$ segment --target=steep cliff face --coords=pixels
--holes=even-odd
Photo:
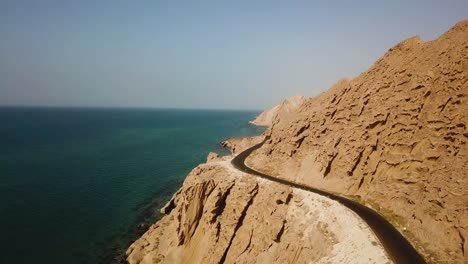
[[[250,123],[260,126],[270,126],[274,123],[279,121],[281,119],[286,118],[289,114],[295,110],[305,102],[305,97],[301,95],[297,95],[283,100],[282,102],[263,112],[252,121]]]
[[[234,169],[230,163],[229,156],[219,160],[212,155],[208,164],[201,164],[188,175],[182,187],[161,211],[166,215],[155,224],[139,239],[132,244],[127,251],[127,262],[132,263],[283,263],[338,263],[349,262],[390,263],[381,245],[370,229],[354,214],[338,203],[321,196],[257,178]]]
[[[319,96],[309,99],[286,118],[280,119],[266,134],[271,135],[271,139],[248,159],[248,164],[258,170],[338,193],[351,196],[374,207],[401,229],[403,234],[421,251],[430,262],[468,262],[468,132],[468,20],[464,20],[434,41],[424,43],[419,37],[409,38],[392,48],[368,70],[352,80],[342,80]]]

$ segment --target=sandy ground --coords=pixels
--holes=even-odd
[[[331,255],[321,259],[319,263],[391,263],[391,262],[384,249],[377,238],[372,231],[363,220],[358,217],[355,213],[337,202],[325,197],[298,189],[293,188],[294,196],[300,196],[302,200],[292,203],[289,210],[291,216],[301,220],[305,224],[310,224],[310,220],[320,223],[326,223],[331,234],[333,235],[337,242],[334,246]],[[298,207],[302,202],[306,207]]]
[[[361,218],[355,213],[339,203],[326,197],[296,188],[292,188],[294,198],[288,209],[288,223],[294,224],[296,228],[302,229],[303,238],[306,242],[309,236],[313,236],[316,231],[317,227],[322,227],[327,239],[334,240],[335,243],[331,254],[321,259],[318,263],[393,263],[385,252],[385,250],[373,232]],[[216,162],[228,169],[230,175],[237,177],[241,177],[246,174],[233,167],[230,159]],[[259,183],[263,185],[272,184],[267,179],[258,178]]]

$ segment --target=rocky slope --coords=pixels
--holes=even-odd
[[[261,136],[260,136],[255,137],[239,138],[234,138],[222,141],[220,144],[223,147],[227,148],[233,154],[237,154],[243,151],[251,146],[255,145],[263,141],[265,137]]]
[[[260,126],[270,126],[274,123],[281,119],[285,118],[292,112],[300,106],[305,102],[305,97],[301,95],[298,95],[291,97],[284,100],[280,103],[267,110],[263,112],[252,121],[250,123]]]
[[[286,117],[278,119],[266,133],[272,138],[248,159],[247,163],[258,170],[352,197],[375,208],[395,224],[425,257],[431,263],[468,263],[468,130],[468,20],[464,20],[434,41],[424,42],[417,36],[403,41],[391,49],[365,72],[353,79],[342,80],[321,95],[309,99]]]
[[[380,243],[371,231],[359,217],[338,203],[321,196],[261,179],[241,172],[231,166],[229,157],[219,158],[210,153],[209,163],[199,165],[187,177],[182,187],[161,211],[165,216],[155,224],[139,239],[132,244],[127,251],[127,262],[132,263],[315,263],[390,263]]]

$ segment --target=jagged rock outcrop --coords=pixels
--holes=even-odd
[[[370,229],[355,214],[336,202],[324,197],[245,174],[233,168],[228,160],[199,165],[187,177],[182,187],[161,210],[165,215],[140,238],[131,245],[127,251],[127,263],[277,263],[342,263],[346,261],[356,262],[383,263],[390,262],[384,250]]]
[[[283,100],[282,102],[263,112],[252,121],[250,123],[260,126],[271,126],[275,123],[289,115],[289,114],[295,110],[305,102],[305,97],[301,95],[297,95]]]
[[[207,163],[215,161],[223,160],[222,159],[218,154],[214,152],[210,152],[207,157]]]
[[[220,144],[223,147],[227,148],[231,153],[236,154],[237,154],[250,147],[263,141],[264,137],[262,136],[257,136],[253,137],[239,138],[234,138],[222,141]]]
[[[247,160],[248,164],[260,171],[352,197],[374,207],[396,225],[424,256],[430,262],[468,263],[468,113],[468,20],[464,20],[434,41],[424,42],[417,36],[403,41],[391,49],[365,72],[353,79],[342,80],[320,95],[309,99],[286,118],[279,119],[275,125],[266,132],[271,138]]]

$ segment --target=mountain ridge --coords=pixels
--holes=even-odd
[[[234,154],[221,158],[211,153],[206,164],[201,164],[190,172],[183,185],[161,211],[165,215],[127,249],[126,255],[128,263],[276,263],[312,261],[318,263],[367,262],[384,263],[391,262],[378,240],[361,219],[325,197],[306,193],[300,190],[260,179],[235,169],[230,162],[236,153],[266,139],[262,146],[247,157],[246,164],[256,170],[279,178],[346,196],[376,210],[388,220],[413,244],[429,263],[466,263],[468,259],[468,152],[467,143],[468,103],[468,20],[462,20],[436,40],[424,42],[417,36],[404,40],[390,49],[366,71],[352,79],[342,79],[320,95],[306,99],[299,106],[283,115],[269,114],[266,132],[258,138],[226,140],[223,144],[231,149]]]
[[[371,205],[388,218],[424,255],[429,262],[442,262],[448,260],[458,262],[468,261],[468,217],[466,205],[468,201],[468,168],[467,127],[468,67],[468,20],[463,20],[435,40],[423,42],[417,35],[402,41],[390,49],[367,70],[353,79],[342,80],[320,95],[309,99],[286,118],[277,123],[265,133],[272,138],[247,161],[250,166],[267,173],[349,196]]]
[[[267,127],[271,126],[275,123],[280,119],[284,118],[296,109],[305,102],[305,97],[302,95],[296,95],[285,99],[278,104],[264,111],[253,120],[248,123],[250,123],[259,126],[267,126]]]

